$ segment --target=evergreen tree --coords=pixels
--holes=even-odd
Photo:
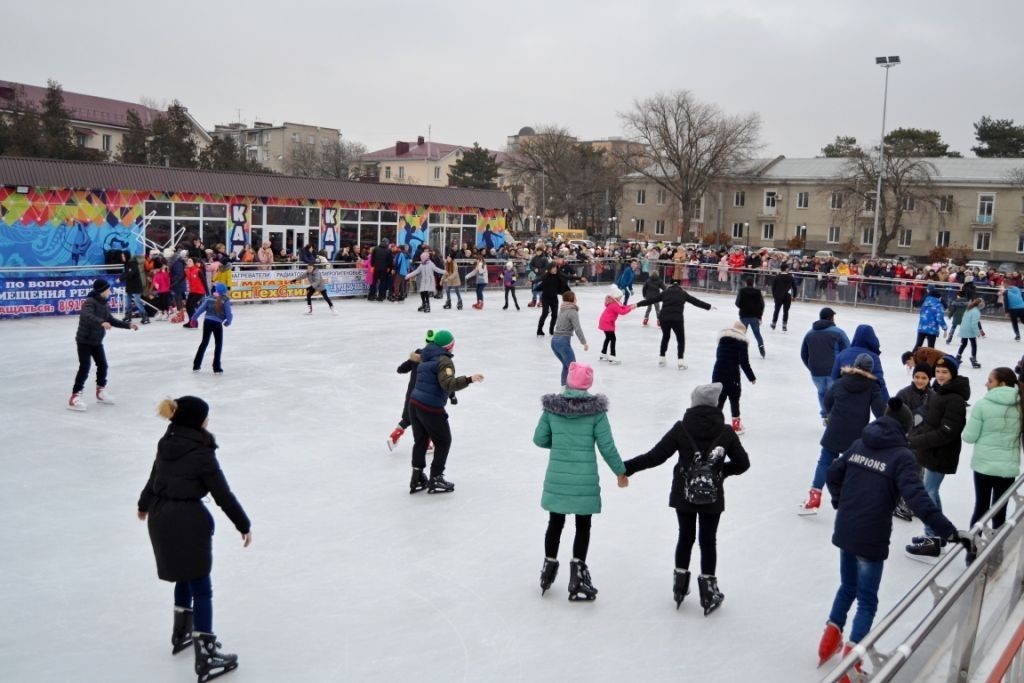
[[[64,104],[63,92],[60,84],[52,80],[48,80],[47,92],[44,98],[42,111],[39,116],[39,121],[41,134],[42,156],[58,159],[76,158],[76,144],[73,131],[70,123],[70,113]]]
[[[856,138],[851,136],[839,136],[837,135],[834,142],[829,144],[822,148],[822,154],[827,158],[835,158],[856,156],[863,153],[857,142]]]
[[[149,134],[136,110],[130,109],[127,113],[128,130],[124,135],[118,146],[116,160],[123,163],[146,164],[148,160],[148,140]]]
[[[448,173],[449,185],[457,187],[481,189],[497,189],[495,181],[499,174],[498,165],[496,161],[496,155],[474,143],[473,147],[463,153]]]
[[[38,157],[43,154],[42,136],[38,114],[32,103],[28,101],[23,88],[19,86],[15,91],[10,107],[10,114],[5,126],[5,141],[2,153],[11,156]]]
[[[891,154],[902,157],[925,157],[962,156],[957,152],[950,152],[947,144],[942,141],[940,131],[911,128],[899,128],[892,131],[885,136],[885,143]]]
[[[184,107],[176,101],[153,121],[150,141],[148,147],[148,160],[151,165],[196,168],[198,147],[193,135],[192,123]]]
[[[979,157],[1016,158],[1024,157],[1024,126],[1017,126],[1012,119],[993,119],[987,116],[982,116],[981,120],[974,124],[975,136],[979,144],[971,149]]]
[[[246,158],[243,151],[239,149],[233,137],[228,136],[224,137],[215,137],[209,146],[199,154],[199,167],[203,169],[227,171],[266,172],[271,172],[257,161]]]

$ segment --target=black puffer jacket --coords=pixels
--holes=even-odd
[[[138,504],[139,512],[148,512],[148,529],[155,556],[159,578],[169,581],[186,581],[202,578],[210,573],[212,565],[212,536],[214,528],[213,518],[201,500],[209,493],[242,535],[250,531],[250,522],[243,509],[231,491],[215,456],[216,442],[209,432],[171,424],[159,443],[156,457],[149,479],[141,492]]]
[[[772,284],[772,297],[777,301],[782,301],[791,300],[797,293],[796,283],[794,277],[788,272],[782,272],[776,276]]]
[[[910,437],[910,445],[920,465],[935,472],[945,474],[954,474],[957,470],[961,446],[961,435],[966,423],[966,404],[970,397],[970,387],[968,377],[956,376],[944,385],[935,385],[935,394],[928,403],[923,422],[912,431]]]
[[[125,287],[126,294],[142,294],[143,290],[143,285],[140,267],[137,259],[130,256],[124,264],[122,277]]]
[[[823,447],[841,454],[858,438],[871,419],[871,412],[877,418],[884,414],[886,404],[883,399],[875,376],[860,369],[845,367],[842,372],[842,376],[829,389],[825,397],[825,406],[828,423],[820,442]]]
[[[663,282],[657,273],[651,275],[643,285],[642,292],[643,297],[651,297],[656,295],[663,291],[665,287]]]
[[[746,335],[734,329],[730,328],[722,331],[719,336],[719,340],[716,351],[716,361],[713,369],[712,382],[720,382],[726,385],[735,385],[740,383],[740,371],[742,370],[749,382],[754,382],[756,378],[749,362],[749,347]]]
[[[130,329],[131,325],[116,318],[109,308],[108,301],[96,293],[91,293],[84,301],[80,312],[78,328],[76,334],[76,342],[81,344],[98,345],[102,343],[106,331],[102,326],[105,322],[114,327]]]
[[[677,509],[691,512],[720,513],[724,510],[724,489],[720,484],[716,503],[705,505],[694,505],[686,501],[683,490],[686,471],[694,461],[694,444],[703,454],[708,454],[715,446],[722,446],[726,454],[723,466],[723,477],[741,474],[749,469],[750,464],[748,455],[734,431],[726,426],[722,412],[716,406],[694,406],[686,411],[681,421],[676,422],[654,447],[647,453],[633,458],[624,462],[627,476],[662,464],[674,454],[679,452],[679,459],[674,469],[669,505]]]
[[[750,287],[744,286],[738,292],[735,302],[740,318],[762,318],[764,312],[765,304],[763,296],[760,290],[754,287]]]
[[[541,279],[539,288],[542,299],[546,299],[550,301],[557,301],[559,295],[570,290],[567,278],[563,276],[561,272],[554,273],[546,272]]]
[[[645,298],[636,304],[638,308],[658,302],[662,302],[662,310],[660,320],[664,322],[678,322],[684,320],[684,307],[687,302],[709,311],[712,305],[690,295],[676,284],[672,284],[659,294]]]

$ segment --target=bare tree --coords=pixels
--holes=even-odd
[[[648,179],[664,189],[680,203],[684,234],[691,233],[692,212],[688,209],[698,202],[716,178],[735,168],[738,163],[751,157],[760,147],[760,117],[755,113],[738,116],[727,116],[715,105],[699,101],[686,90],[658,94],[648,99],[635,101],[632,111],[620,114],[628,137],[641,146],[621,155],[619,160],[627,169]]]
[[[356,179],[359,174],[359,158],[368,152],[364,144],[357,142],[340,139],[329,144],[323,149],[321,157],[321,176],[326,178],[349,179]]]

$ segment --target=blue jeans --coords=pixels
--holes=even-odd
[[[483,293],[487,283],[476,283],[476,299],[478,302],[482,302],[484,297],[483,298]]]
[[[822,446],[812,482],[812,487],[820,490],[824,488],[827,470],[839,455],[839,454]]]
[[[212,624],[212,588],[210,576],[208,575],[200,579],[188,581],[180,581],[175,583],[174,594],[174,604],[178,607],[193,609],[193,618],[194,630],[205,633],[213,633]]]
[[[571,337],[564,335],[551,336],[551,348],[553,352],[562,364],[561,377],[561,384],[565,387],[567,379],[567,375],[570,363],[575,361],[575,355],[571,345]]]
[[[825,402],[825,396],[828,390],[835,381],[829,376],[812,376],[811,378],[817,390],[821,417],[826,417]]]
[[[462,303],[460,287],[450,286],[446,286],[446,293],[447,297],[445,302],[450,305],[451,301],[452,292],[455,292],[459,304]]]
[[[941,499],[939,493],[939,488],[945,476],[945,474],[935,472],[929,469],[924,468],[923,486],[937,508],[942,511]],[[936,536],[933,529],[926,525],[923,533],[927,536]]]
[[[132,302],[138,310],[140,315],[144,317],[148,316],[146,309],[140,294],[128,294],[126,304],[126,315],[132,311]]]
[[[840,550],[840,572],[841,584],[837,591],[828,620],[835,624],[842,630],[845,625],[848,612],[856,598],[858,604],[849,637],[850,643],[858,643],[869,633],[878,605],[877,595],[884,567],[884,560],[867,560],[845,550]]]
[[[745,326],[752,329],[752,332],[757,342],[758,346],[763,346],[764,344],[760,329],[760,319],[751,317],[741,317],[740,320]]]
[[[620,286],[620,291],[622,291],[624,296],[623,305],[627,305],[628,303],[631,292],[631,288],[621,288]]]

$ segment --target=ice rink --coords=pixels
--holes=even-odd
[[[214,625],[226,652],[238,653],[241,665],[225,681],[783,681],[820,681],[815,650],[838,582],[838,551],[830,544],[833,514],[827,503],[816,518],[794,514],[810,483],[822,430],[813,386],[799,358],[799,344],[821,306],[796,303],[787,334],[766,330],[767,360],[750,347],[757,385],[744,384],[742,405],[752,469],[726,483],[726,510],[720,526],[718,578],[726,603],[705,619],[695,589],[677,612],[671,593],[676,520],[667,504],[672,465],[640,473],[622,490],[602,462],[604,512],[594,519],[589,565],[600,594],[593,604],[566,600],[572,525],[563,534],[560,577],[543,599],[538,586],[547,516],[539,504],[547,453],[531,444],[542,394],[559,390],[559,367],[546,338],[535,337],[536,309],[501,311],[499,294],[488,291],[485,310],[449,310],[417,314],[418,297],[401,304],[340,300],[336,317],[317,301],[311,318],[300,303],[238,306],[226,337],[223,376],[190,372],[199,332],[156,321],[136,332],[113,329],[105,339],[116,406],[95,406],[92,376],[86,386],[87,413],[65,410],[75,370],[75,316],[2,322],[2,503],[0,667],[6,681],[145,681],[153,683],[193,681],[191,652],[171,656],[172,585],[158,580],[145,525],[135,518],[136,502],[166,424],[153,413],[159,399],[194,393],[211,403],[210,428],[220,443],[218,455],[228,480],[253,522],[254,543],[246,550],[226,517],[215,508]],[[596,364],[595,391],[608,394],[614,438],[624,459],[647,451],[682,414],[694,385],[710,381],[717,333],[737,318],[730,295],[707,295],[715,312],[687,307],[687,372],[657,365],[658,328],[641,326],[642,310],[619,319],[619,367],[597,363],[604,287],[581,290],[581,316],[591,347],[588,354],[574,341],[578,358]],[[484,373],[485,383],[470,386],[450,410],[454,441],[446,476],[457,485],[453,495],[408,495],[411,430],[391,454],[384,442],[400,416],[407,377],[394,372],[430,327],[450,329],[456,337],[455,362],[459,374]],[[882,343],[883,363],[892,392],[910,382],[898,358],[915,341],[916,315],[837,306],[837,323],[851,335],[858,322],[873,324]],[[901,548],[921,526],[896,520],[892,553],[882,580],[880,616],[928,569],[904,556]],[[981,370],[965,370],[978,397],[989,369],[1014,363],[1024,348],[1013,342],[1008,322],[986,323],[990,337],[980,341]],[[946,514],[961,528],[966,528],[973,498],[969,447],[965,446],[958,473],[941,488]]]

